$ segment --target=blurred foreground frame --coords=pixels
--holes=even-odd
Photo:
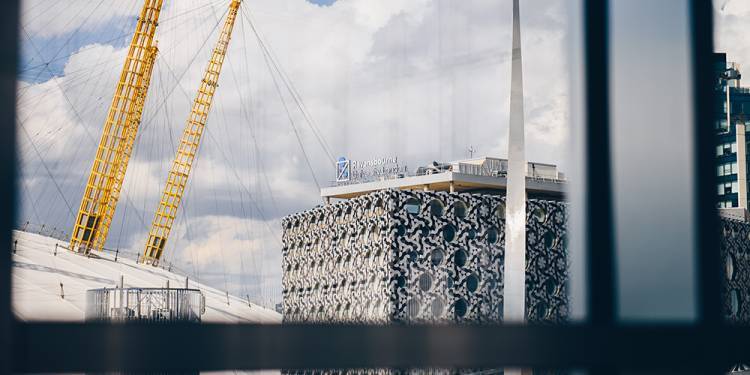
[[[694,324],[672,325],[659,324],[627,325],[616,322],[611,180],[610,173],[608,50],[608,1],[583,0],[585,89],[585,125],[583,140],[586,167],[583,180],[585,214],[583,229],[586,237],[588,286],[586,323],[557,326],[450,326],[244,325],[194,324],[83,324],[18,322],[13,316],[11,302],[11,251],[4,251],[0,257],[0,288],[0,373],[104,371],[146,372],[260,369],[349,368],[497,368],[504,367],[588,369],[592,373],[612,373],[621,370],[686,370],[703,373],[723,373],[734,363],[750,362],[748,343],[750,328],[726,324],[721,311],[722,304],[718,220],[714,202],[713,129],[711,125],[712,77],[700,73],[710,70],[713,50],[712,3],[705,0],[688,0],[691,32],[694,121],[683,126],[694,135],[694,160],[683,161],[693,164],[696,198],[693,209],[697,218],[698,318]],[[1,16],[5,49],[0,52],[2,119],[0,167],[4,182],[0,196],[1,237],[6,249],[11,249],[11,232],[15,209],[15,94],[19,44],[19,0],[8,0]]]

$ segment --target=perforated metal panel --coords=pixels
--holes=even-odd
[[[743,222],[726,218],[721,218],[721,250],[724,263],[724,273],[725,277],[723,299],[723,307],[726,319],[731,322],[747,324],[750,320],[750,223]]]
[[[287,217],[283,221],[283,288],[285,322],[318,322],[419,323],[452,322],[490,323],[502,321],[505,200],[503,196],[421,191],[386,190],[320,207]],[[565,244],[567,213],[565,202],[527,200],[528,262],[526,309],[529,320],[552,322],[564,320],[568,314],[566,285],[568,265]]]

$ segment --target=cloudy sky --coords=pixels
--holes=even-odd
[[[181,210],[167,247],[165,258],[199,279],[264,304],[280,301],[280,217],[320,204],[319,187],[329,185],[334,177],[333,157],[360,159],[389,155],[397,156],[412,169],[435,160],[447,161],[467,157],[470,146],[480,155],[506,156],[512,0],[245,0],[233,37],[199,155]],[[19,76],[19,136],[21,169],[19,225],[30,222],[70,231],[141,1],[27,0],[22,7],[22,64]],[[174,150],[229,0],[166,0],[157,33],[160,50],[136,146],[107,246],[141,253]],[[581,20],[568,12],[572,0],[523,0],[521,9],[528,159],[567,167],[569,121],[568,88],[571,21]],[[750,44],[742,40],[747,33],[748,1],[717,2],[717,49],[729,52],[729,60],[750,63]],[[254,29],[270,52],[264,54]]]

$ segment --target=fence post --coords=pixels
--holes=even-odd
[[[16,254],[17,250],[17,247],[18,241],[16,238],[14,241],[14,245],[13,254]]]
[[[63,300],[65,296],[64,295],[64,289],[63,284],[64,283],[60,282],[60,295]]]
[[[116,253],[115,257],[114,262],[117,262],[118,261],[119,249],[120,248],[116,249]]]
[[[59,244],[55,243],[54,254],[55,257],[57,254],[58,245]]]

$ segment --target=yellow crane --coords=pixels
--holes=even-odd
[[[218,83],[221,69],[224,61],[241,0],[232,0],[226,19],[214,48],[182,135],[173,163],[170,169],[164,190],[153,220],[142,259],[144,263],[158,264],[176,216],[200,142]]]
[[[128,143],[134,141],[137,128],[132,125],[140,120],[143,102],[138,99],[140,94],[145,99],[150,73],[149,65],[153,65],[154,49],[154,37],[162,6],[164,0],[145,0],[131,41],[126,59],[108,113],[92,167],[89,175],[71,236],[70,250],[87,253],[93,249],[101,250],[105,241],[119,195],[119,191],[129,158],[124,156],[127,149],[132,150],[133,145]],[[112,203],[112,193],[116,186],[117,192]]]
[[[106,241],[115,211],[120,195],[129,160],[131,156],[137,134],[141,121],[146,98],[158,49],[156,46],[151,46],[148,51],[145,68],[142,82],[137,91],[134,110],[128,121],[121,159],[116,172],[109,198],[103,210],[101,225],[94,238],[94,249],[102,249]]]

